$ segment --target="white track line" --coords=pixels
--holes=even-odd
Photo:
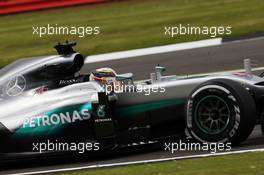
[[[222,42],[222,38],[216,38],[197,41],[181,43],[168,45],[154,47],[139,49],[125,51],[115,52],[103,54],[88,56],[85,62],[86,64],[91,63],[107,61],[123,59],[134,57],[149,55],[155,54],[166,53],[183,50],[200,48],[204,47],[215,46],[223,44],[227,44],[245,42],[260,40],[264,39],[263,35],[260,37],[252,38],[237,40],[232,41]]]
[[[162,46],[160,46],[148,48],[139,49],[126,51],[116,52],[104,54],[89,56],[87,58],[85,62],[86,64],[89,63],[99,62],[106,61],[124,59],[133,57],[149,55],[156,54],[165,53],[183,50],[198,48],[212,46],[216,46],[222,44],[222,38],[216,38],[214,39],[210,39],[198,41],[181,43]]]
[[[231,41],[223,42],[223,44],[234,43],[247,42],[254,41],[263,40],[264,38],[264,36],[259,36],[261,37],[256,37],[244,39],[236,40]]]
[[[40,171],[23,173],[11,174],[7,174],[10,175],[28,175],[52,173],[64,172],[69,171],[76,171],[92,169],[97,168],[106,168],[120,166],[132,165],[148,163],[154,163],[168,161],[177,160],[181,160],[195,158],[202,158],[214,156],[219,156],[235,154],[247,153],[258,152],[264,152],[264,148],[259,148],[261,149],[245,150],[235,151],[219,153],[211,154],[205,154],[186,156],[178,157],[166,158],[162,159],[158,159],[139,161],[135,161],[119,163],[111,164],[98,165],[84,166],[72,168],[59,169],[55,170]]]

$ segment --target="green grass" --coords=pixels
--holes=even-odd
[[[57,173],[59,175],[133,175],[137,174],[148,175],[226,175],[230,174],[235,175],[256,175],[263,174],[264,170],[263,162],[264,160],[264,153],[257,152],[259,153],[250,153],[234,155],[224,156],[211,157],[207,158],[193,159],[177,161],[171,161],[160,163],[149,164],[135,165],[121,167],[109,168],[105,168],[89,170],[77,171],[73,172]]]
[[[257,32],[264,31],[264,0],[170,0],[130,0],[126,1],[122,1],[97,5],[91,5],[52,10],[34,12],[0,17],[0,67],[18,58],[31,56],[51,54],[55,53],[52,47],[57,41],[74,40],[78,41],[78,51],[86,55],[146,47],[209,38],[209,36],[200,35],[192,36],[183,36],[172,38],[164,35],[164,26],[168,26],[182,24],[188,24],[202,26],[233,26],[233,35],[237,36]],[[79,38],[75,36],[47,36],[40,38],[36,35],[32,35],[32,26],[43,26],[49,24],[55,24],[67,26],[101,26],[101,34],[98,36],[90,36],[83,38]]]

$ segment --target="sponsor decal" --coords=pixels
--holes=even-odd
[[[106,106],[104,105],[100,105],[97,110],[97,116],[100,118],[104,118],[106,114],[105,115],[105,110]]]
[[[60,80],[59,85],[62,86],[71,85],[72,84],[79,83],[79,80],[77,79],[70,79],[68,80]]]
[[[187,110],[187,126],[190,128],[192,128],[192,117],[193,105],[193,101],[191,98],[188,102],[187,107],[188,105]]]
[[[22,75],[18,75],[10,79],[6,86],[6,94],[9,96],[17,96],[23,93],[26,88],[26,80],[24,76]]]
[[[235,120],[235,124],[232,130],[229,132],[229,136],[232,137],[233,137],[238,129],[239,128],[241,115],[240,114],[240,110],[239,106],[234,106],[235,114],[236,112],[235,117],[236,117]]]
[[[54,111],[46,113],[47,114],[37,116],[29,117],[24,120],[22,128],[33,128],[49,126],[56,126],[60,125],[73,123],[82,121],[89,120],[91,117],[91,105],[87,105],[89,106],[84,106],[80,109],[66,109],[58,111]]]
[[[112,120],[111,118],[108,118],[104,119],[96,119],[95,122],[96,123],[109,122],[113,121]]]

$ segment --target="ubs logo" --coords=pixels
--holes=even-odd
[[[17,96],[23,93],[23,92],[26,88],[26,81],[25,77],[21,75],[18,75],[10,79],[7,85],[6,86],[6,92],[8,96]]]

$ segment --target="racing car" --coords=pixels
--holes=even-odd
[[[248,70],[242,73],[226,73],[213,75],[190,77],[180,77],[175,75],[163,76],[165,68],[158,65],[149,80],[135,81],[132,73],[118,74],[110,68],[103,68],[91,71],[87,74],[79,74],[85,62],[83,55],[74,51],[73,47],[77,43],[67,42],[55,45],[58,55],[24,59],[19,60],[1,69],[0,76],[0,152],[15,152],[32,151],[32,143],[47,141],[62,142],[68,143],[73,142],[98,143],[101,149],[114,149],[131,145],[155,142],[161,142],[165,140],[184,138],[188,135],[199,142],[214,143],[230,143],[237,145],[246,140],[251,133],[255,125],[263,120],[264,79],[260,76],[254,75]]]

